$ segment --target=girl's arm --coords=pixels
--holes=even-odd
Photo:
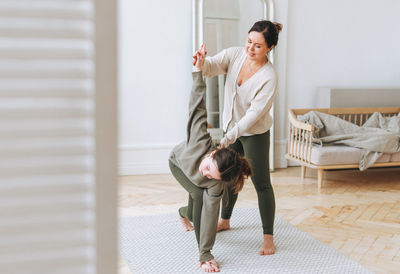
[[[201,218],[200,233],[199,245],[200,263],[209,268],[213,265],[213,268],[219,271],[218,264],[213,263],[214,258],[211,251],[215,241],[217,224],[218,220],[220,201],[222,197],[223,190],[223,186],[222,182],[214,180],[214,183],[205,188],[203,192],[203,202]],[[193,83],[189,106],[189,120],[187,130],[188,137],[187,142],[197,147],[210,146],[211,144],[211,138],[207,130],[207,114],[205,106],[204,97],[206,88],[201,72],[193,72]],[[210,143],[207,144],[201,143],[205,141]]]
[[[207,131],[207,113],[204,99],[206,88],[202,75],[201,71],[197,72],[193,72],[192,75],[193,81],[192,88],[190,96],[189,105],[189,117],[187,125],[187,138],[186,142],[190,143],[198,142],[205,139],[212,139]]]
[[[219,181],[215,181],[214,186],[204,189],[203,194],[203,205],[201,214],[200,235],[199,247],[200,257],[200,262],[208,261],[214,259],[214,257],[211,253],[211,251],[215,242],[218,219],[219,215],[220,203],[223,193],[223,182]]]

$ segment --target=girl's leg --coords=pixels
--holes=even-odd
[[[238,197],[238,194],[235,194],[233,189],[232,188],[228,186],[226,191],[224,192],[222,200],[222,205],[221,216],[222,220],[219,225],[218,231],[229,229],[229,221],[228,221],[231,217],[233,209]],[[234,144],[230,145],[229,148],[236,151],[237,152],[241,155],[243,155],[243,147],[239,139]]]
[[[180,216],[188,219],[192,222],[193,222],[193,216],[192,212],[193,208],[193,199],[189,193],[188,198],[188,205],[179,209],[179,214]],[[176,179],[175,175],[174,176]]]
[[[269,164],[269,130],[266,133],[257,135],[241,137],[245,156],[250,159],[253,170],[253,175],[251,178],[256,190],[258,198],[259,211],[260,213],[263,227],[264,239],[264,243],[269,242],[268,246],[261,255],[274,253],[273,238],[273,232],[275,213],[275,201],[273,188],[270,181]]]
[[[175,166],[170,160],[169,162],[170,170],[179,183],[184,187],[187,192],[188,190],[189,196],[188,206],[179,209],[179,213],[181,217],[189,219],[193,222],[197,242],[199,243],[200,237],[200,226],[201,214],[203,203],[203,189],[193,184],[186,176],[179,167]]]
[[[188,202],[188,206],[182,207],[178,210],[180,216],[180,220],[183,228],[185,231],[190,231],[194,230],[194,228],[191,222],[193,222],[192,215],[193,204],[193,200],[189,193]]]

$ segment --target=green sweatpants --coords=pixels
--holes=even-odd
[[[270,179],[269,168],[269,158],[270,136],[269,130],[266,133],[249,136],[242,136],[233,144],[228,147],[234,150],[248,158],[253,170],[253,175],[251,178],[257,193],[258,198],[259,212],[260,212],[263,229],[264,234],[273,234],[273,230],[275,213],[275,201],[274,194]],[[222,201],[222,206],[221,217],[224,219],[230,219],[232,214],[233,209],[237,199],[238,195],[234,193],[233,189],[229,188],[224,194]]]
[[[176,179],[189,194],[188,205],[179,209],[179,213],[181,217],[184,217],[190,220],[193,224],[195,232],[197,242],[199,245],[200,237],[200,227],[201,215],[203,203],[203,188],[201,188],[192,183],[182,171],[182,170],[169,160],[169,166],[171,171],[173,175]]]

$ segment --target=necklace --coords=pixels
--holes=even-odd
[[[258,64],[252,65],[250,61],[246,57],[246,66],[248,70],[250,73],[254,73],[256,72],[268,62],[267,56],[266,55],[264,61],[260,64]]]

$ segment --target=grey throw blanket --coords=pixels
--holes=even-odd
[[[400,151],[400,112],[397,116],[387,117],[383,117],[381,113],[375,112],[361,127],[331,115],[315,111],[311,111],[303,115],[298,115],[298,120],[315,126],[315,130],[313,138],[313,142],[321,146],[332,145],[345,145],[358,148],[362,150],[359,163],[359,170],[365,170],[370,166],[384,153],[395,153]]]

